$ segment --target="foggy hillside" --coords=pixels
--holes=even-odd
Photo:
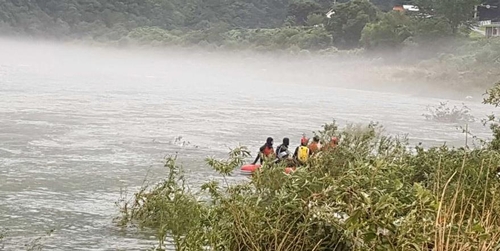
[[[388,53],[385,59],[364,56],[344,55],[286,54],[277,52],[257,53],[250,51],[212,52],[201,49],[177,48],[130,48],[124,49],[104,47],[91,47],[83,45],[54,42],[0,39],[1,61],[16,62],[21,66],[32,67],[41,75],[52,75],[55,71],[62,76],[76,74],[77,76],[93,78],[102,74],[121,76],[130,72],[143,77],[154,75],[149,72],[159,72],[171,79],[183,78],[186,72],[192,72],[198,76],[218,76],[235,84],[245,85],[248,81],[270,82],[282,84],[284,88],[289,88],[313,86],[338,87],[388,92],[396,92],[408,94],[462,99],[469,94],[479,98],[488,82],[463,87],[466,83],[453,81],[454,77],[450,75],[449,80],[439,80],[439,85],[424,77],[432,77],[435,73],[430,69],[424,71],[409,63],[402,63],[395,54],[390,58]],[[420,54],[417,50],[409,54]],[[435,64],[431,60],[425,64]],[[441,71],[445,68],[435,68]],[[208,81],[204,85],[211,85]],[[142,85],[138,80],[137,85]],[[485,76],[475,75],[481,78]]]
[[[500,74],[495,70],[499,63],[500,42],[481,39],[469,39],[475,33],[466,27],[472,20],[475,2],[471,0],[456,0],[453,5],[438,0],[420,1],[369,1],[365,0],[339,1],[335,6],[331,0],[299,1],[284,0],[276,1],[224,1],[220,0],[156,1],[124,1],[74,0],[52,1],[2,0],[0,4],[0,28],[2,36],[38,39],[60,40],[69,43],[97,44],[131,49],[135,47],[178,50],[191,51],[196,48],[206,51],[229,51],[251,55],[262,52],[269,54],[250,76],[262,76],[289,83],[340,84],[358,88],[377,88],[381,85],[393,85],[397,90],[422,92],[429,86],[437,87],[452,92],[467,93],[472,90],[477,92],[491,85]],[[420,14],[388,12],[394,4],[417,3],[422,7]],[[264,65],[278,55],[290,55],[276,66],[274,62]],[[251,64],[241,63],[246,71],[255,67]],[[240,68],[232,68],[237,62],[228,66],[227,71],[238,71]],[[336,13],[327,18],[326,13],[331,10]],[[363,65],[363,74],[355,73]],[[482,1],[492,5],[496,0]],[[420,18],[421,14],[433,18]]]

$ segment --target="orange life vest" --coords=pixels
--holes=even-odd
[[[317,152],[319,149],[318,143],[314,142],[312,142],[309,146],[310,151],[313,153]]]
[[[273,148],[266,145],[266,146],[263,151],[263,155],[267,157],[272,156],[270,155],[274,154],[274,150]]]

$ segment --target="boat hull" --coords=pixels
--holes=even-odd
[[[243,165],[240,170],[241,174],[246,175],[251,175],[256,171],[261,168],[261,165],[259,164],[246,164],[248,165]],[[288,174],[293,172],[297,169],[296,168],[290,167],[286,167],[284,170],[284,172]]]

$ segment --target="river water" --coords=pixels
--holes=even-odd
[[[147,234],[123,232],[113,224],[112,219],[119,214],[115,204],[124,188],[132,192],[141,185],[147,173],[154,179],[164,175],[163,160],[166,155],[176,153],[189,173],[189,179],[196,184],[218,177],[203,163],[203,158],[209,155],[223,157],[229,148],[242,144],[250,147],[253,152],[271,135],[277,144],[282,137],[288,136],[297,144],[303,132],[309,134],[334,118],[340,123],[379,121],[386,127],[388,134],[407,134],[413,142],[423,142],[427,146],[444,144],[459,145],[464,144],[464,136],[456,125],[428,122],[422,115],[427,105],[434,105],[443,99],[341,88],[326,85],[304,84],[294,85],[267,80],[243,70],[226,70],[239,58],[214,60],[193,55],[160,56],[149,53],[109,53],[103,50],[43,45],[18,44],[9,42],[0,47],[0,229],[6,232],[6,238],[2,241],[5,250],[20,250],[27,243],[51,228],[55,230],[51,236],[43,240],[44,250],[134,250],[150,248],[156,242]],[[465,103],[477,118],[483,117],[492,110],[478,103],[464,100],[450,100],[451,105]],[[473,123],[470,129],[480,137],[487,137],[489,131],[479,123]],[[233,179],[244,179],[237,175]]]

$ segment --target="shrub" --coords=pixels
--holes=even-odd
[[[495,175],[500,159],[498,152],[487,150],[471,150],[437,147],[426,149],[417,146],[412,152],[404,138],[385,136],[380,125],[374,123],[364,126],[351,125],[341,130],[334,123],[325,125],[316,134],[326,140],[333,135],[340,136],[341,142],[336,148],[321,152],[292,174],[285,174],[281,165],[266,163],[250,180],[233,185],[211,181],[203,185],[199,194],[184,189],[183,179],[173,159],[168,159],[167,163],[170,173],[166,180],[153,187],[145,188],[135,195],[133,203],[125,205],[124,221],[156,229],[160,243],[164,242],[167,232],[174,241],[178,250],[417,250],[455,250],[459,249],[476,250],[489,250],[500,241],[500,223],[496,213],[500,208],[497,197],[500,187]],[[227,160],[207,159],[207,163],[222,175],[223,179],[242,163],[248,152],[242,147],[232,150]],[[203,199],[198,198],[203,193]]]
[[[439,122],[451,123],[464,122],[474,122],[476,118],[469,113],[470,109],[463,104],[461,108],[454,106],[451,110],[448,106],[448,102],[440,102],[439,106],[435,107],[427,106],[426,111],[427,109],[428,113],[422,115],[428,120],[433,120]]]

